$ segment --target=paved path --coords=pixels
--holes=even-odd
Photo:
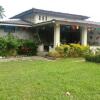
[[[43,57],[37,56],[28,57],[24,57],[20,56],[21,57],[13,57],[1,58],[0,56],[0,62],[3,62],[14,61],[27,60],[31,61],[36,60],[43,60],[52,61],[48,59]]]

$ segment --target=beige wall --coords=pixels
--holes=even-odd
[[[95,45],[100,46],[100,28],[96,29],[95,29],[88,32],[88,43],[91,45]]]
[[[35,14],[37,15],[33,15],[25,17],[24,20],[34,23],[38,23],[42,22],[49,21],[53,19],[60,20],[64,20],[65,18],[56,17],[52,16],[47,16],[47,21],[45,17],[43,21],[42,19],[40,20],[39,21],[39,16],[43,16],[46,17],[46,15],[41,15],[43,14],[39,15],[41,14]]]
[[[15,29],[15,32],[13,33],[12,34],[20,39],[33,39],[33,33],[28,31],[28,30],[25,29],[25,30],[21,28]],[[8,32],[4,32],[4,29],[0,29],[0,36],[4,36],[8,34]]]
[[[26,20],[26,21],[34,23],[35,21],[35,16],[33,15],[25,17],[24,16],[24,20]]]
[[[52,16],[47,16],[47,21],[46,19],[42,20],[43,19],[39,20],[39,16],[43,16],[46,17],[46,15],[40,15],[38,14],[34,16],[34,23],[38,23],[48,21],[55,19],[58,20],[64,20],[65,18],[56,17]]]

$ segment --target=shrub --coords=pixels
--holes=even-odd
[[[56,58],[60,58],[61,56],[59,52],[55,51],[52,51],[48,53],[48,56]]]
[[[100,55],[86,55],[85,57],[86,61],[94,62],[99,63],[100,63]]]
[[[5,39],[1,37],[0,38],[0,56],[4,56],[5,55],[6,43]]]
[[[83,57],[83,56],[88,54],[89,52],[89,46],[83,46],[79,44],[73,44],[67,45],[63,44],[65,45],[61,45],[55,48],[56,51],[60,53],[59,54],[62,56],[73,57]]]
[[[87,54],[88,54],[90,49],[89,50],[89,46],[85,46],[78,44],[70,44],[71,49],[70,50],[70,55],[68,56],[70,56],[74,57],[72,56],[77,57],[81,57]]]
[[[19,40],[19,39],[15,37],[14,37],[10,32],[7,36],[3,37],[6,43],[5,54],[5,56],[16,56],[17,54],[17,50],[20,45]]]
[[[36,43],[35,43],[31,40],[22,40],[22,44],[19,48],[18,50],[18,54],[23,55],[32,56],[37,54],[37,47]]]
[[[61,45],[55,48],[56,51],[59,52],[60,55],[63,56],[67,56],[68,53],[70,49],[70,46],[68,45],[63,44],[65,45]]]
[[[32,55],[36,55],[37,51],[37,47],[36,43],[32,42],[34,41],[28,40],[20,40],[12,35],[12,34],[9,33],[7,36],[3,37],[0,38],[0,56],[15,56],[18,54],[16,53],[23,55],[30,55],[28,56]]]

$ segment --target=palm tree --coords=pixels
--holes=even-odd
[[[1,5],[0,7],[0,19],[1,19],[5,16],[4,13],[5,12],[3,7]]]

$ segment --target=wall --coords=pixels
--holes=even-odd
[[[27,29],[23,28],[16,28],[14,33],[12,33],[12,34],[20,39],[33,39],[33,33]],[[8,32],[4,32],[4,29],[2,28],[0,28],[0,36],[4,36],[8,34]]]
[[[56,17],[52,16],[47,16],[47,21],[46,19],[46,15],[40,15],[38,14],[34,16],[34,23],[38,23],[48,21],[55,19],[58,20],[64,20],[65,18]],[[40,20],[39,20],[39,16],[44,16],[45,17],[43,21],[42,19]]]
[[[35,21],[35,16],[33,15],[29,15],[31,16],[27,16],[23,18],[25,20],[29,22],[34,23]]]
[[[88,44],[93,45],[100,46],[100,28],[96,28],[91,30],[88,32]]]
[[[46,15],[42,15],[41,13],[41,15],[37,14],[36,15],[32,15],[24,17],[23,19],[29,22],[36,23],[37,23],[53,20],[51,19],[64,20],[66,18],[55,17],[51,16],[47,16],[47,21],[46,19]],[[41,20],[39,20],[39,16],[42,16],[40,17],[44,16],[44,20],[43,21],[41,17]]]

